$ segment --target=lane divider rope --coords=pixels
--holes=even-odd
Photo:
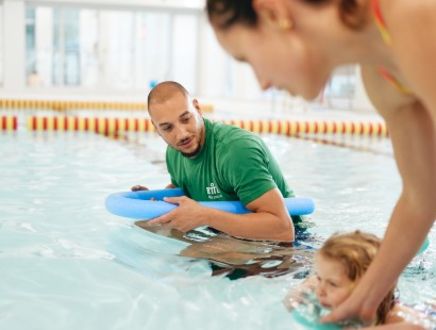
[[[0,108],[8,109],[8,110],[12,109],[33,110],[38,109],[59,111],[61,112],[69,110],[111,110],[144,111],[147,107],[146,103],[142,102],[130,102],[110,101],[112,102],[104,101],[85,101],[63,100],[52,100],[30,99],[0,99]],[[211,104],[200,104],[201,112],[208,113],[214,112],[214,106]]]
[[[18,124],[18,120],[16,116],[4,115],[5,116],[0,116],[0,131],[13,131],[17,130]]]
[[[236,126],[257,133],[265,133],[289,136],[295,136],[303,134],[316,134],[351,135],[361,136],[388,137],[388,132],[386,126],[383,122],[359,122],[337,121],[308,121],[276,120],[223,120],[224,123]],[[154,132],[155,129],[150,120],[146,118],[77,117],[63,116],[28,116],[27,128],[32,131],[89,131],[104,134],[115,134],[123,132]]]

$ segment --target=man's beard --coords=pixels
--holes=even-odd
[[[202,148],[201,144],[199,142],[198,146],[195,151],[194,151],[190,153],[185,153],[181,152],[181,153],[184,157],[191,158],[195,157],[201,150]]]
[[[192,158],[198,155],[202,149],[202,148],[204,144],[204,140],[203,138],[205,134],[205,130],[203,127],[203,129],[200,133],[200,137],[199,139],[198,146],[194,152],[189,153],[185,153],[181,152],[183,156],[187,157],[188,158]]]

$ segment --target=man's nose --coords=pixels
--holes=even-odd
[[[178,140],[180,140],[186,138],[188,135],[188,133],[185,127],[181,126],[177,126],[175,130],[176,136]]]

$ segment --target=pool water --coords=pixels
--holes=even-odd
[[[117,140],[98,135],[81,133],[34,133],[21,130],[14,132],[0,133],[0,183],[0,329],[224,329],[298,329],[302,327],[293,323],[282,301],[289,289],[302,281],[294,272],[273,278],[252,276],[233,281],[223,276],[211,276],[210,262],[178,255],[188,243],[147,232],[107,212],[104,207],[104,199],[112,192],[126,190],[136,184],[143,184],[153,189],[161,188],[169,182],[164,160],[164,143],[154,134],[131,136],[129,140]],[[311,220],[317,225],[310,229],[314,236],[324,239],[336,231],[365,230],[381,235],[400,190],[400,181],[393,159],[389,155],[389,141],[371,141],[371,148],[381,152],[366,152],[320,144],[310,141],[274,136],[263,137],[279,161],[290,185],[299,196],[312,196],[318,207]],[[399,284],[402,300],[412,304],[419,304],[435,298],[435,245],[431,244],[426,253],[415,260],[402,277]],[[431,242],[436,242],[434,228],[429,236]]]

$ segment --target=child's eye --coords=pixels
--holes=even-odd
[[[339,286],[334,282],[330,281],[328,281],[328,284],[331,286],[336,288],[337,287]]]
[[[170,126],[166,126],[161,129],[166,132],[167,132],[171,131],[172,127]]]

